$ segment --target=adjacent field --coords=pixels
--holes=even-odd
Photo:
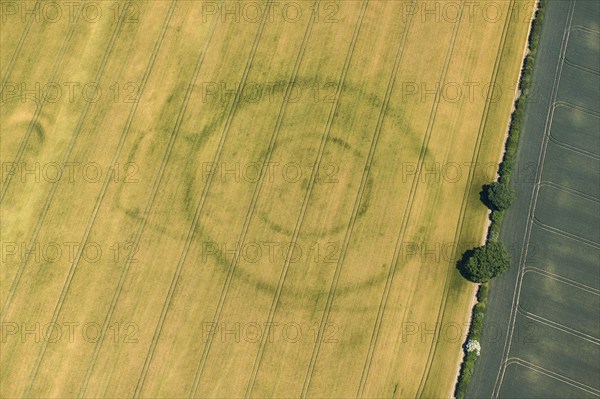
[[[548,62],[537,67],[533,78],[552,93],[541,114],[536,104],[529,107],[523,144],[525,153],[537,153],[541,150],[536,140],[543,135],[538,176],[532,182],[532,199],[523,196],[517,201],[515,213],[520,222],[510,221],[509,229],[526,225],[524,243],[519,242],[519,271],[508,329],[499,372],[488,364],[482,373],[494,376],[492,397],[537,398],[569,397],[574,398],[600,397],[600,267],[600,159],[598,154],[600,86],[600,69],[597,61],[600,57],[599,3],[575,0],[562,3],[549,1],[548,5],[552,18],[561,14],[566,17],[566,25],[544,25],[545,33],[539,48],[559,50],[565,57],[553,57],[557,67],[553,81],[542,73],[555,65]],[[487,389],[483,385],[472,388],[473,397],[484,395]],[[533,131],[532,126],[544,126],[543,130]],[[551,41],[560,35],[563,41]]]
[[[0,397],[448,397],[454,385],[474,288],[455,270],[455,257],[481,241],[487,213],[478,196],[482,185],[494,179],[521,63],[534,0],[483,2],[468,12],[442,2],[400,1],[256,2],[251,11],[239,3],[158,0],[130,4],[99,2],[103,15],[91,23],[87,18],[22,18],[19,13],[3,15],[0,38],[2,187],[0,192],[2,256],[0,296],[2,331],[0,354]],[[103,92],[94,102],[82,88],[91,82]],[[50,84],[62,86],[62,95],[30,89]],[[17,6],[34,8],[31,0]]]

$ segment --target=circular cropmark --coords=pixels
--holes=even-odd
[[[362,168],[366,155],[354,148],[343,139],[336,137],[329,137],[323,151],[321,162],[316,163],[320,134],[311,133],[282,140],[280,144],[281,153],[289,154],[284,160],[275,156],[272,160],[273,173],[269,177],[277,187],[272,196],[262,200],[274,205],[269,209],[261,208],[257,215],[260,220],[276,232],[292,237],[294,233],[294,225],[281,223],[281,214],[282,204],[289,204],[284,212],[294,209],[297,214],[301,204],[309,189],[309,185],[312,179],[312,190],[308,206],[315,209],[326,209],[334,215],[351,215],[354,195],[348,195],[353,188],[352,183]],[[324,228],[322,225],[303,223],[301,235],[315,239],[321,239],[339,233],[347,227],[348,221],[338,218],[335,223]],[[367,184],[363,198],[367,199],[364,206],[368,207],[372,184]]]
[[[230,269],[235,251],[239,254],[235,274],[237,278],[265,293],[274,293],[278,283],[273,278],[286,262],[295,266],[304,261],[319,264],[311,266],[317,275],[330,276],[341,253],[341,241],[350,222],[374,131],[370,129],[362,131],[365,148],[356,148],[338,134],[330,134],[325,144],[320,163],[315,165],[325,127],[307,133],[303,119],[286,118],[272,153],[267,155],[267,141],[257,157],[244,164],[225,164],[224,161],[206,168],[207,163],[213,163],[213,151],[207,151],[206,144],[215,148],[227,116],[226,108],[207,103],[198,112],[213,114],[210,120],[198,132],[182,131],[178,139],[188,142],[185,151],[172,159],[180,170],[182,200],[160,205],[162,209],[153,210],[147,226],[181,240],[185,240],[207,182],[212,181],[205,206],[199,215],[194,238],[200,248],[199,259],[188,258],[188,263],[195,263],[195,267],[215,267],[225,274]],[[227,204],[235,200],[232,190],[233,184],[240,184],[246,194],[243,199],[247,211],[242,217],[251,217],[253,230],[270,231],[269,237],[277,237],[277,244],[267,240],[237,242],[244,220],[232,221]],[[312,242],[304,247],[290,243],[304,198],[309,188],[311,177],[314,181],[308,210],[326,210],[332,221],[325,226],[312,220],[301,225],[301,237]],[[372,287],[386,278],[387,268],[380,265],[367,269],[359,278],[339,284],[337,294],[342,295]],[[383,101],[378,96],[366,93],[356,86],[344,85],[344,95],[352,94],[358,101],[357,107],[369,109],[371,114],[378,115]],[[356,222],[366,215],[372,199],[375,175],[370,172],[362,190],[361,201],[354,218]],[[251,121],[259,117],[257,109],[262,104],[253,97],[253,101],[240,101],[233,117]],[[316,297],[323,295],[322,289],[308,283],[300,287],[286,285],[283,296],[308,295]],[[353,132],[352,118],[335,117],[336,131]],[[262,173],[263,185],[254,209],[250,209],[250,200]],[[385,117],[398,119],[401,113],[399,109],[389,105]],[[382,158],[389,159],[395,150],[388,145],[377,150],[386,154]],[[129,216],[141,219],[140,211],[123,209]],[[281,102],[270,104],[271,112],[278,112]],[[215,237],[223,237],[224,228],[229,230],[226,243]],[[244,151],[247,143],[239,142],[239,153]],[[272,132],[265,132],[263,140],[268,140]],[[215,228],[220,229],[221,235],[214,235]],[[261,101],[271,101],[272,97],[263,97]],[[335,104],[325,103],[328,110]],[[203,159],[210,152],[211,159]],[[379,163],[376,156],[372,165]]]

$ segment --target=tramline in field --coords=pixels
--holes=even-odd
[[[472,10],[457,0],[453,9],[439,2],[346,1],[256,2],[256,14],[243,3],[155,1],[129,3],[96,2],[103,15],[93,22],[77,13],[74,18],[21,17],[20,10],[3,14],[0,59],[2,86],[1,292],[2,349],[0,367],[2,397],[83,397],[445,397],[453,394],[475,288],[455,270],[461,252],[481,242],[488,213],[478,197],[482,185],[491,181],[503,147],[534,1],[483,2]],[[61,87],[87,87],[89,91],[21,91],[55,82]],[[70,167],[82,173],[53,175]],[[14,6],[36,8],[33,1]]]

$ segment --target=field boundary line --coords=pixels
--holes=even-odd
[[[578,282],[569,278],[567,278],[561,275],[554,273],[548,271],[534,266],[525,266],[523,270],[524,270],[524,274],[530,272],[540,274],[560,282],[588,292],[600,296],[600,290]]]
[[[428,122],[421,145],[413,181],[412,181],[407,202],[401,222],[388,272],[378,308],[365,359],[361,373],[361,378],[358,385],[356,396],[358,398],[362,397],[368,378],[383,319],[397,266],[398,259],[412,211],[415,196],[419,185],[422,168],[428,145],[435,123],[440,102],[440,94],[439,91],[433,101],[431,110],[429,114]],[[447,74],[462,20],[462,12],[464,7],[460,6],[459,9],[458,21],[453,24],[451,36],[440,74],[440,85],[442,86],[446,79]],[[404,307],[402,319],[406,312],[406,307]]]
[[[438,344],[438,335],[441,328],[440,320],[445,314],[449,286],[451,279],[451,270],[455,269],[451,267],[454,262],[450,261],[447,269],[445,275],[444,289],[439,308],[432,344],[428,356],[426,367],[426,371],[422,377],[417,396],[421,397],[430,373],[433,360]],[[514,0],[511,0],[509,4],[509,11],[503,26],[501,37],[498,47],[499,52],[497,52],[493,70],[489,81],[495,85],[505,52],[506,42],[510,28],[514,7]],[[462,235],[466,212],[472,187],[472,183],[474,175],[474,169],[470,168],[466,186],[463,196],[459,217],[455,233],[455,237],[459,242]],[[480,123],[471,161],[477,164],[481,150],[481,146],[488,122],[488,119],[491,107],[491,99],[487,99],[484,108]],[[451,259],[455,259],[457,248],[453,248]]]
[[[120,32],[126,13],[123,13],[116,26],[110,40],[107,48],[104,53],[99,67],[96,72],[95,81],[99,81],[103,74],[113,49]],[[62,170],[67,161],[70,157],[73,148],[81,131],[84,121],[91,106],[91,102],[86,102],[78,120],[60,165]],[[24,257],[21,262],[16,276],[11,285],[9,292],[0,312],[0,322],[4,321],[4,318],[8,312],[13,296],[29,258],[31,250],[26,252]],[[44,204],[32,233],[30,242],[34,242],[37,238],[38,234],[41,229],[47,213],[52,203],[60,180],[53,182],[47,196]]]
[[[563,375],[547,369],[530,362],[524,360],[518,357],[512,357],[507,360],[507,366],[512,364],[516,364],[529,369],[550,377],[559,381],[600,397],[600,391],[594,388],[580,382],[567,377]]]
[[[403,27],[401,36],[398,48],[382,104],[364,168],[356,198],[353,207],[352,213],[347,227],[334,274],[329,291],[325,307],[320,321],[316,339],[311,355],[308,368],[306,372],[301,394],[301,398],[307,397],[310,384],[320,349],[322,337],[329,319],[339,279],[342,271],[345,258],[358,213],[361,204],[379,139],[396,79],[398,70],[404,54],[404,49],[409,30],[412,22],[412,14]],[[411,5],[415,4],[417,0],[413,0]]]
[[[250,398],[253,390],[264,353],[270,333],[272,322],[275,316],[287,274],[294,249],[304,222],[310,200],[313,190],[317,172],[319,168],[334,120],[336,116],[346,79],[362,27],[367,8],[370,0],[362,0],[360,12],[354,29],[353,34],[339,79],[335,96],[323,133],[317,154],[316,161],[312,169],[311,173],[299,215],[296,222],[290,245],[286,254],[276,290],[269,311],[268,317],[265,326],[266,334],[262,334],[260,344],[246,389],[245,398]]]
[[[542,178],[547,147],[548,138],[551,130],[558,91],[568,44],[576,0],[572,0],[570,4],[557,64],[544,129],[542,140],[542,147],[538,159],[536,175],[536,183],[533,188],[533,192],[530,202],[527,216],[526,229],[518,264],[518,274],[516,283],[514,288],[508,327],[510,331],[506,336],[500,367],[497,375],[492,394],[493,398],[498,399],[499,392],[501,387],[506,369],[506,362],[508,358],[512,343],[512,339],[516,318],[517,307],[520,296],[523,274],[524,263],[527,256],[528,249],[531,232],[531,221],[536,207],[539,190],[537,186]]]
[[[526,310],[523,308],[522,304],[519,304],[516,312],[521,314],[525,317],[547,326],[563,332],[564,333],[571,335],[595,345],[600,346],[600,339],[585,333],[562,324],[555,321]]]
[[[112,178],[113,169],[110,169],[105,178],[100,193],[99,193],[82,238],[79,244],[79,248],[71,265],[64,283],[54,310],[51,322],[52,328],[50,333],[51,335],[59,317],[72,280],[79,264],[83,251],[84,245],[88,239],[107,190]],[[115,153],[110,164],[114,165],[120,157],[124,144],[129,134],[130,129],[148,80],[152,71],[166,31],[174,10],[175,0],[171,5],[159,33],[159,37],[156,42],[148,64],[144,72],[139,90],[139,97],[130,110],[129,114]],[[27,396],[29,396],[29,392],[33,386],[48,346],[48,340],[44,340],[30,378],[30,385]]]

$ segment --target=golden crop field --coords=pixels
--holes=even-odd
[[[450,397],[456,380],[475,287],[456,271],[456,257],[481,241],[488,212],[478,197],[482,184],[494,180],[506,133],[533,8],[534,0],[470,1],[301,0],[233,2],[182,0],[47,2],[2,0],[0,47],[2,175],[0,229],[2,243],[0,381],[1,397],[163,397],[384,398]]]

